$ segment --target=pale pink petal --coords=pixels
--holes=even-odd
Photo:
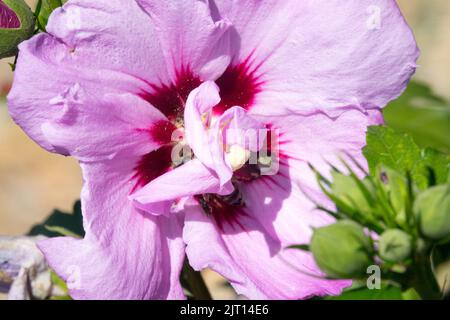
[[[220,125],[221,121],[219,118],[216,122],[215,128],[208,128],[211,122],[212,112],[212,108],[220,102],[219,89],[214,82],[207,81],[189,95],[185,109],[185,129],[186,139],[193,151],[195,155],[203,164],[214,172],[219,177],[222,188],[226,183],[230,181],[232,174],[231,168],[226,165],[222,145],[223,139],[221,138]]]
[[[330,164],[345,171],[342,160],[353,166],[356,172],[362,174],[358,168],[352,164],[352,160],[349,156],[358,162],[360,166],[366,167],[367,163],[362,153],[362,149],[366,144],[366,133],[368,126],[383,124],[383,118],[380,110],[375,109],[362,112],[355,107],[344,109],[339,117],[332,117],[320,112],[307,116],[291,115],[271,117],[257,117],[262,121],[270,123],[273,128],[278,128],[280,136],[278,140],[279,156],[279,166],[287,166],[291,168],[289,172],[290,178],[300,184],[310,187],[317,187],[316,177],[307,164],[311,164],[324,175],[329,177]]]
[[[184,295],[179,281],[179,277],[184,258],[184,246],[181,240],[181,216],[163,217],[149,216],[135,208],[132,202],[127,197],[133,185],[131,182],[132,176],[125,172],[132,172],[132,162],[126,161],[82,164],[85,183],[82,194],[82,206],[86,236],[82,241],[69,238],[56,238],[39,243],[51,267],[69,284],[71,296],[76,299],[183,299]]]
[[[314,264],[311,256],[299,250],[284,250],[278,241],[270,237],[256,221],[246,217],[242,218],[240,222],[245,229],[229,227],[224,230],[219,230],[212,217],[207,216],[201,208],[193,206],[186,209],[186,219],[183,236],[187,246],[186,251],[191,265],[198,270],[206,268],[211,268],[228,279],[237,292],[251,299],[299,299],[319,295],[335,295],[340,293],[344,287],[349,285],[349,281],[330,281],[319,279],[322,275]]]
[[[192,91],[187,100],[184,113],[185,136],[187,141],[197,158],[199,158],[206,166],[211,167],[213,166],[213,161],[210,150],[204,146],[209,145],[209,137],[207,125],[210,120],[210,111],[214,106],[220,102],[219,90],[217,86],[214,82],[209,81],[204,83],[199,87]]]
[[[86,96],[98,97],[98,101],[107,94],[121,94],[140,91],[148,85],[137,79],[115,71],[104,70],[100,72],[91,68],[82,68],[71,56],[70,49],[61,41],[46,34],[42,33],[21,44],[19,56],[12,88],[8,96],[8,103],[9,111],[12,117],[30,137],[46,149],[53,152],[57,151],[47,140],[42,130],[42,126],[46,123],[51,123],[60,118],[65,109],[61,104],[66,98],[76,98],[78,89],[82,88]]]
[[[333,211],[335,206],[323,193],[318,185],[316,176],[308,165],[312,165],[324,175],[331,179],[331,169],[330,164],[346,172],[346,168],[341,161],[345,160],[359,175],[365,174],[353,163],[355,159],[362,168],[367,166],[362,150],[366,143],[366,132],[368,126],[382,123],[381,112],[376,110],[371,111],[367,114],[355,109],[349,109],[336,118],[332,118],[322,113],[306,116],[293,115],[281,117],[265,117],[266,121],[270,118],[271,125],[280,130],[279,147],[279,169],[276,175],[263,177],[262,181],[258,180],[251,184],[245,186],[246,193],[256,212],[263,212],[263,206],[259,197],[266,197],[271,209],[266,211],[266,218],[263,213],[255,217],[270,220],[268,232],[289,244],[292,239],[306,243],[310,235],[307,226],[316,226],[329,223],[333,221],[329,216],[318,213],[315,209],[317,203]],[[314,204],[307,199],[314,198]],[[276,215],[270,212],[279,212]],[[301,233],[295,230],[304,230]],[[258,193],[258,198],[253,195]]]
[[[157,33],[172,80],[176,80],[178,71],[183,67],[188,67],[203,80],[214,80],[222,74],[230,62],[230,23],[224,20],[213,20],[211,16],[208,1],[198,1],[172,0],[168,1],[148,0],[136,0],[150,16],[155,25]]]
[[[59,153],[73,156],[80,160],[89,161],[112,159],[120,153],[125,153],[128,157],[144,155],[158,148],[162,142],[155,133],[158,129],[158,125],[167,122],[166,118],[156,109],[143,100],[131,94],[117,95],[107,95],[101,100],[91,96],[87,96],[83,89],[79,86],[74,86],[63,96],[52,101],[52,105],[59,105],[61,111],[58,117],[52,122],[43,123],[41,128],[46,139]]]
[[[188,29],[182,29],[188,34],[198,34],[203,42],[203,49],[198,53],[197,70],[190,70],[191,61],[170,61],[169,67],[163,51],[168,48],[160,43],[158,21],[163,24],[173,22],[183,10],[185,5],[180,1],[167,17],[163,11],[162,16],[150,17],[136,1],[104,0],[95,1],[83,0],[75,0],[67,3],[52,14],[47,27],[48,33],[40,34],[21,44],[19,57],[13,86],[8,98],[9,111],[14,119],[32,139],[51,152],[57,151],[45,138],[42,131],[42,125],[57,119],[61,106],[50,104],[65,94],[77,85],[100,99],[107,94],[135,93],[151,102],[157,108],[169,115],[173,103],[165,104],[167,99],[166,95],[184,98],[179,90],[189,91],[183,81],[196,83],[201,75],[202,67],[206,67],[208,74],[216,73],[221,74],[229,61],[229,55],[224,48],[226,41],[226,23],[213,22],[206,5],[199,4],[188,18],[193,21],[209,21],[209,25],[205,25],[207,35]],[[193,49],[200,48],[197,41]],[[197,27],[196,23],[185,27]],[[212,46],[211,41],[216,42],[217,46]]]
[[[158,39],[154,22],[150,18],[135,1],[111,0],[71,0],[62,7],[55,10],[50,17],[46,30],[54,37],[61,40],[67,46],[67,55],[66,59],[70,59],[71,63],[84,68],[88,68],[93,72],[101,72],[101,70],[114,70],[143,79],[151,83],[169,82],[168,73],[162,49]]]
[[[227,160],[226,155],[227,150],[224,148],[234,145],[238,145],[247,150],[258,151],[258,130],[265,126],[247,114],[243,108],[235,106],[227,110],[219,117],[215,120],[210,129],[209,134],[209,148],[212,160],[212,164],[211,168],[218,176],[222,186],[230,182],[233,175],[232,167]]]
[[[295,244],[304,244],[309,242],[312,231],[311,227],[319,227],[330,223],[334,221],[332,217],[322,212],[316,210],[316,205],[309,200],[295,182],[291,180],[289,173],[295,169],[290,170],[282,165],[278,174],[273,176],[264,176],[251,183],[246,184],[241,187],[246,206],[249,210],[245,210],[246,214],[259,221],[262,227],[274,238],[282,242],[284,247]],[[332,205],[330,200],[320,192],[320,200],[322,205]]]
[[[243,107],[236,106],[229,109],[223,113],[214,126],[213,129],[216,133],[217,136],[220,131],[224,131],[224,142],[228,145],[239,145],[248,150],[255,152],[260,149],[259,134],[266,128],[265,124],[261,123],[248,113]]]
[[[217,177],[196,158],[175,169],[168,172],[154,180],[130,196],[138,207],[152,214],[168,214],[167,207],[177,199],[188,196],[209,193],[219,193],[228,194],[234,191],[231,182],[222,188]]]
[[[233,40],[234,48],[240,47],[232,62],[234,66],[245,65],[247,70],[258,83],[258,91],[251,107],[251,113],[272,114],[280,114],[289,112],[306,113],[315,108],[332,112],[337,108],[353,105],[363,108],[375,106],[382,107],[402,93],[416,67],[416,61],[419,54],[412,32],[403,18],[395,0],[327,1],[307,0],[303,1],[293,0],[282,1],[276,0],[211,0],[212,12],[216,19],[224,18],[230,20],[237,31]]]
[[[237,186],[241,191],[245,206],[239,210],[226,213],[233,216],[222,222],[223,216],[211,214],[207,216],[202,210],[188,210],[184,232],[189,260],[196,268],[210,267],[230,279],[234,287],[240,292],[252,298],[289,299],[303,298],[313,295],[338,294],[343,288],[349,285],[348,281],[337,282],[320,280],[321,272],[307,253],[284,249],[291,245],[309,243],[313,228],[333,223],[334,219],[325,213],[316,209],[316,203],[333,210],[335,205],[320,191],[315,176],[308,166],[308,162],[329,176],[330,164],[342,167],[338,157],[349,155],[359,161],[363,161],[362,149],[365,144],[365,133],[369,125],[380,123],[382,119],[380,112],[375,110],[365,113],[355,108],[350,108],[337,117],[333,118],[323,113],[318,113],[307,116],[294,115],[274,117],[256,117],[259,121],[266,123],[273,129],[278,129],[280,135],[278,140],[279,156],[279,166],[276,174],[263,176],[249,183],[239,183]],[[215,243],[212,251],[205,250],[200,254],[200,237],[214,239]]]

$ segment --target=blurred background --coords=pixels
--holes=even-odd
[[[44,220],[56,208],[66,212],[72,212],[73,204],[79,197],[82,181],[77,163],[72,159],[47,153],[32,142],[13,122],[8,115],[5,98],[12,80],[12,73],[8,63],[12,60],[0,60],[0,235],[18,235],[27,233],[33,225]],[[407,20],[413,29],[422,52],[417,73],[413,79],[427,85],[438,95],[450,101],[450,22],[450,1],[446,0],[399,0],[398,2]],[[445,136],[449,121],[449,112],[447,108],[444,114],[437,119],[438,124],[424,127],[422,131],[423,135],[415,136],[424,144],[430,144],[446,151],[450,137]],[[404,113],[396,109],[387,113],[388,121],[396,124],[407,131],[412,126],[423,125],[423,115]],[[208,272],[207,276],[211,286],[215,286],[214,295],[218,298],[229,298],[231,290],[217,285],[221,282]],[[36,1],[28,0],[29,6],[34,6]],[[410,101],[403,100],[402,103],[407,106]]]

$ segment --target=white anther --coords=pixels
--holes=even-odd
[[[229,150],[226,156],[226,158],[232,169],[234,171],[238,170],[243,167],[250,157],[250,151],[245,149],[242,147],[238,145],[233,145],[229,147]]]

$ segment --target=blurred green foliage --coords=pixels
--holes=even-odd
[[[392,129],[392,127],[375,126],[369,128],[367,136],[367,145],[364,150],[364,154],[369,164],[370,172],[375,176],[377,167],[381,165],[386,166],[403,174],[410,173],[414,183],[421,189],[425,189],[431,185],[444,183],[448,180],[450,157],[433,149],[429,148],[423,149],[417,145],[412,137],[408,134],[401,134]]]
[[[65,212],[55,209],[45,221],[32,227],[32,228],[28,233],[28,235],[44,235],[50,237],[66,236],[79,237],[84,237],[84,231],[82,221],[81,205],[80,201],[76,201],[73,207],[73,212],[69,213]]]
[[[39,0],[36,7],[35,14],[37,18],[38,29],[44,31],[45,31],[48,21],[48,19],[51,13],[57,8],[62,6],[67,0]]]
[[[398,287],[383,284],[381,289],[368,289],[365,284],[361,284],[344,291],[340,296],[327,298],[327,300],[403,300],[404,296],[400,288]]]

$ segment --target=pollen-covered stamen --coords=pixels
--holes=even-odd
[[[227,161],[231,167],[233,171],[235,171],[243,167],[250,157],[250,151],[245,149],[242,147],[238,145],[233,145],[228,148],[228,150],[225,155]]]

